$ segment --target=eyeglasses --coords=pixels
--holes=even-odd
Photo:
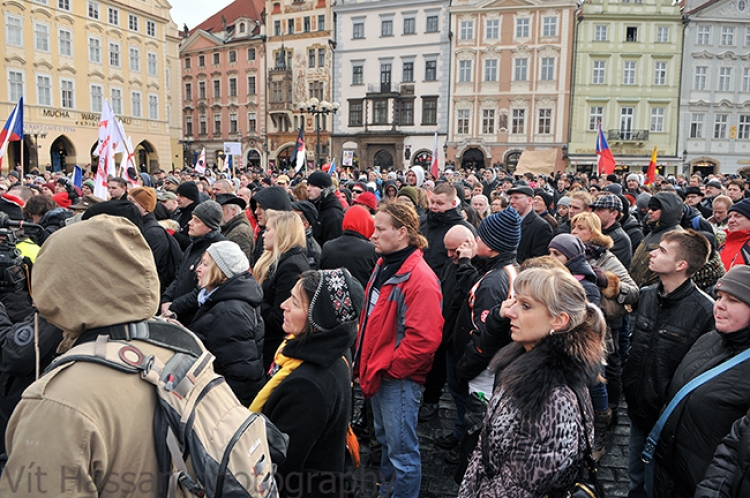
[[[365,192],[364,191],[359,189],[353,189],[352,192],[357,194],[361,194]]]

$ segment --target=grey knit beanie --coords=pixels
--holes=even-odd
[[[482,220],[477,230],[479,236],[484,243],[491,249],[500,253],[506,253],[516,251],[521,237],[521,218],[515,209],[509,207],[501,211],[493,214]]]
[[[584,254],[585,250],[585,247],[581,240],[570,234],[559,234],[553,238],[549,244],[549,249],[556,249],[562,253],[569,261],[580,255]]]
[[[230,278],[248,271],[250,265],[246,256],[239,246],[236,242],[226,241],[222,241],[211,244],[207,250],[208,253],[225,276]]]
[[[746,265],[738,265],[731,268],[717,283],[714,288],[715,292],[724,292],[731,295],[737,299],[750,306],[750,266]]]
[[[192,214],[198,218],[207,226],[213,230],[219,230],[223,219],[223,211],[221,207],[217,202],[209,200],[202,203],[195,207]]]

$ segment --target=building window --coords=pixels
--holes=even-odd
[[[426,32],[437,32],[438,30],[438,18],[437,14],[432,16],[427,16],[426,21]]]
[[[248,132],[255,132],[257,128],[257,114],[255,113],[248,113]]]
[[[551,125],[552,121],[552,108],[539,108],[538,130],[538,134],[544,135],[548,135],[552,133],[551,131],[552,127]]]
[[[198,56],[198,67],[202,68],[205,67],[205,55],[202,54]]]
[[[50,52],[50,36],[49,25],[41,23],[34,23],[35,41],[35,50],[41,52]]]
[[[215,113],[213,116],[214,120],[214,124],[213,133],[215,135],[221,135],[222,122],[221,115],[220,113]]]
[[[142,117],[142,99],[141,92],[135,91],[131,91],[131,112],[132,116],[138,118]]]
[[[709,26],[697,26],[697,36],[696,45],[710,45],[711,27]]]
[[[511,134],[516,135],[525,134],[525,109],[513,109],[512,111],[511,130]]]
[[[735,27],[721,27],[721,46],[734,46],[734,41]]]
[[[213,65],[215,66],[220,64],[220,54],[218,53],[213,53],[212,56]]]
[[[357,100],[355,101],[349,101],[349,126],[362,126],[363,122],[363,105],[361,100]]]
[[[213,94],[212,92],[212,95],[215,100],[216,99],[221,97],[221,82],[218,78],[212,81]]]
[[[188,101],[192,100],[192,83],[187,82],[186,84],[185,82],[184,93],[184,99]]]
[[[60,10],[69,11],[71,10],[70,5],[70,0],[58,0],[58,7]]]
[[[146,32],[147,36],[154,37],[156,36],[156,23],[153,21],[147,20],[146,23]]]
[[[719,70],[718,91],[730,91],[731,85],[731,76],[732,68],[728,67],[721,67]]]
[[[548,58],[541,58],[541,81],[553,81],[555,78],[555,60],[552,56]]]
[[[75,107],[74,94],[74,82],[70,80],[61,80],[61,107],[68,109],[72,109]]]
[[[750,92],[750,68],[743,68],[743,76],[742,91],[745,92]]]
[[[119,68],[121,65],[121,60],[120,45],[116,43],[109,43],[109,62],[110,66]]]
[[[353,38],[356,39],[361,39],[365,38],[364,29],[364,23],[362,22],[356,22],[354,23],[353,24]]]
[[[91,111],[95,113],[102,113],[103,93],[103,86],[95,84],[90,84],[91,107]]]
[[[485,64],[484,81],[493,82],[497,81],[498,73],[498,59],[486,59]]]
[[[190,69],[191,67],[191,59],[190,57],[186,57],[184,60],[184,68],[186,69]]]
[[[656,42],[659,43],[665,43],[669,42],[669,27],[657,27]]]
[[[637,27],[629,26],[631,27],[626,27],[626,42],[637,42],[638,40],[638,29]]]
[[[256,59],[256,49],[254,48],[248,48],[247,51],[247,60],[250,61],[255,61]]]
[[[636,79],[636,67],[637,61],[624,61],[623,81],[623,85],[635,85]]]
[[[474,33],[473,35],[474,27],[474,21],[460,21],[459,39],[464,40],[469,40],[474,38]]]
[[[665,107],[653,107],[651,110],[651,121],[650,132],[664,132]]]
[[[745,140],[750,139],[750,114],[740,114],[739,117],[739,123],[737,137],[739,139]]]
[[[95,20],[100,20],[100,8],[98,3],[93,1],[89,0],[87,4],[87,9],[88,17]]]
[[[22,47],[23,45],[23,22],[22,18],[8,15],[6,18],[6,45]]]
[[[713,138],[718,139],[725,139],[727,134],[728,114],[716,114],[715,117]]]
[[[96,63],[101,63],[101,41],[97,38],[90,37],[88,41],[89,45],[89,61]]]
[[[18,71],[11,70],[9,73],[9,97],[11,102],[17,102],[23,95],[23,73]]]
[[[325,24],[326,26],[325,19],[325,15],[318,15],[317,22],[317,30],[320,31],[325,31]]]
[[[704,113],[692,113],[691,115],[690,134],[690,138],[703,138],[704,134],[703,134],[705,115]]]
[[[499,19],[491,19],[486,21],[486,28],[485,33],[486,39],[499,39]]]
[[[271,86],[272,92],[272,102],[284,102],[283,86],[283,82],[272,82]]]
[[[51,85],[51,77],[47,75],[37,75],[37,101],[38,105],[45,106],[52,106]]]
[[[205,99],[206,97],[206,84],[203,80],[198,83],[198,89],[199,93],[198,98],[201,99]]]
[[[141,69],[140,64],[140,49],[133,47],[129,47],[129,67],[130,71],[140,72]]]
[[[695,90],[706,90],[707,70],[708,68],[704,66],[695,66],[694,87]]]
[[[495,135],[495,109],[482,109],[482,135]]]
[[[308,67],[310,68],[314,68],[316,63],[316,53],[315,49],[309,49],[308,54]]]
[[[402,81],[408,83],[414,81],[414,63],[410,61],[411,62],[404,62],[403,64]]]
[[[58,37],[59,39],[59,52],[61,56],[72,57],[73,55],[73,45],[72,32],[64,29],[60,29]]]
[[[281,31],[281,21],[279,20],[275,20],[274,23],[274,36],[281,36],[282,32]]]
[[[228,54],[228,62],[231,63],[235,63],[237,60],[237,52],[235,51],[229,51]]]
[[[381,36],[384,37],[388,37],[393,36],[393,21],[391,20],[382,20],[381,23]]]
[[[472,78],[472,60],[459,60],[459,67],[458,82],[471,82]]]
[[[318,67],[325,67],[325,48],[319,48],[318,51]]]
[[[352,69],[352,85],[363,85],[363,65],[354,65]]]
[[[252,95],[256,94],[256,77],[254,76],[248,76],[248,95]]]
[[[234,134],[238,133],[238,123],[237,114],[235,113],[230,113],[229,116],[229,120],[230,128],[229,133]]]
[[[373,124],[388,124],[388,99],[379,99],[373,101]]]
[[[407,99],[400,102],[399,122],[397,123],[400,125],[414,125],[414,99]]]
[[[603,122],[603,106],[591,106],[590,108],[589,123],[588,127],[589,131],[597,131],[599,123]]]
[[[311,23],[310,18],[309,16],[305,16],[303,19],[303,32],[310,32],[311,28]]]
[[[381,91],[391,92],[391,71],[392,67],[390,63],[380,63],[380,75]]]
[[[457,134],[462,135],[469,135],[470,117],[470,110],[466,109],[459,109],[457,112]]]
[[[437,60],[429,60],[425,62],[425,81],[437,81],[436,73],[437,75]]]
[[[514,61],[514,81],[527,81],[528,77],[528,58],[515,58]]]
[[[157,54],[150,51],[147,55],[147,71],[149,76],[157,76],[157,66],[158,68],[157,59]]]
[[[528,38],[530,35],[530,18],[520,18],[516,20],[516,38]]]
[[[597,25],[596,24],[595,29],[594,41],[607,41],[608,35],[608,26],[606,25]]]
[[[557,17],[543,17],[542,36],[545,37],[557,37]]]
[[[606,61],[599,60],[597,61],[593,61],[593,67],[592,84],[604,84],[605,82]]]
[[[415,18],[411,17],[413,18],[405,18],[404,21],[403,30],[403,34],[408,35],[415,34],[416,32],[416,22]]]
[[[119,10],[115,8],[109,7],[108,8],[108,23],[117,26],[119,26]]]
[[[202,135],[207,135],[207,119],[205,115],[200,115],[199,118],[199,134]]]
[[[128,26],[129,30],[137,32],[139,31],[139,21],[138,17],[132,14],[128,14]]]
[[[661,61],[656,61],[654,67],[654,85],[666,85],[667,67],[667,62]]]
[[[113,111],[116,114],[123,114],[122,99],[122,89],[111,88],[110,98]]]
[[[309,83],[309,98],[316,98],[321,102],[324,98],[324,83],[321,81],[313,81]]]
[[[422,125],[437,125],[437,97],[422,97]]]
[[[185,135],[189,137],[193,135],[193,119],[191,115],[187,115],[185,118]]]
[[[295,26],[295,20],[293,19],[288,19],[287,22],[287,33],[289,34],[293,34],[295,30],[294,28]]]
[[[237,78],[233,77],[232,77],[228,79],[229,87],[229,96],[232,97],[236,97],[237,95]]]

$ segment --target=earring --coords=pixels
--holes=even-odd
[[[555,331],[555,329],[553,328],[551,329],[550,330],[549,334],[550,336],[554,335]]]

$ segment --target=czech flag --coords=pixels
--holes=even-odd
[[[18,103],[11,113],[5,125],[0,133],[0,168],[2,165],[2,159],[8,142],[13,141],[19,141],[23,139],[23,97],[21,97]]]
[[[598,175],[607,174],[605,175],[613,174],[615,170],[616,162],[608,145],[603,133],[600,121],[598,127],[596,147]]]

